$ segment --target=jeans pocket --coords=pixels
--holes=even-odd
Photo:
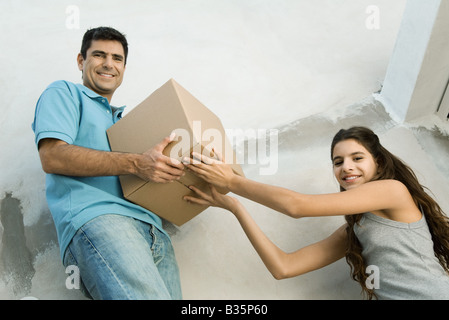
[[[63,265],[67,268],[69,266],[73,266],[71,265],[78,266],[78,264],[71,251],[69,246],[68,246],[65,252],[63,261]]]
[[[70,243],[66,250],[64,255],[63,264],[64,265],[66,269],[66,274],[68,268],[71,267],[75,266],[78,271],[78,275],[76,276],[81,276],[78,263],[70,249]],[[92,297],[85,286],[81,278],[78,279],[79,288],[77,285],[75,289],[79,289],[84,296],[89,299],[93,299]],[[67,286],[67,281],[65,286],[69,289]],[[71,289],[75,288],[74,286],[73,288],[69,288]]]
[[[156,265],[160,263],[163,258],[163,243],[161,243],[162,238],[161,240],[160,236],[159,231],[154,225],[151,225],[150,232],[150,234],[152,238],[152,242],[151,249],[153,257],[154,262]]]

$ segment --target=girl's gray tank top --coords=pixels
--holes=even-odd
[[[412,223],[404,223],[391,220],[369,213],[364,213],[358,224],[354,224],[354,231],[363,249],[362,254],[367,266],[367,285],[373,289],[379,299],[449,299],[449,276],[440,264],[434,253],[432,238],[424,214],[419,221]]]

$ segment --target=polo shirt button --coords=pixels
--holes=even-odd
[[[106,102],[105,99],[102,99],[102,103],[105,103]]]

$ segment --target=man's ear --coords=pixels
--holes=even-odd
[[[80,71],[84,71],[83,70],[84,59],[81,53],[79,53],[77,57],[77,61],[78,67]]]

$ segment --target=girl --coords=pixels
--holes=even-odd
[[[255,182],[235,174],[228,165],[198,154],[193,156],[202,162],[189,159],[187,167],[210,184],[211,192],[207,194],[192,186],[198,197],[185,196],[186,201],[220,207],[229,210],[235,215],[252,244],[268,269],[276,279],[294,277],[326,266],[344,257],[350,266],[352,278],[360,283],[363,292],[368,298],[391,299],[449,299],[449,220],[438,205],[425,191],[410,168],[381,145],[377,136],[369,129],[362,127],[354,127],[347,130],[340,130],[332,141],[331,152],[334,174],[340,185],[340,193],[313,195],[302,194],[286,189]],[[257,225],[240,202],[235,198],[219,193],[214,186],[220,187],[281,212],[294,218],[339,215],[345,215],[346,223],[326,239],[291,253],[285,253],[269,240]],[[379,272],[379,286],[373,286],[367,272],[375,267]]]

